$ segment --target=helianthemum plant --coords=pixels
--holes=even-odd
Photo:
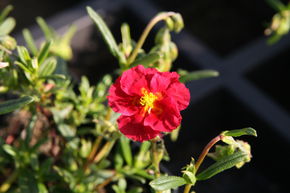
[[[122,42],[117,43],[102,17],[91,8],[87,7],[88,14],[96,25],[118,65],[117,78],[111,74],[104,75],[96,85],[92,85],[84,75],[78,83],[68,74],[66,62],[72,58],[73,51],[70,46],[70,41],[75,31],[75,27],[71,27],[64,35],[59,35],[41,18],[36,19],[46,39],[38,46],[27,28],[22,32],[27,45],[18,45],[15,39],[9,35],[15,25],[14,19],[8,16],[13,6],[9,6],[0,13],[0,93],[10,93],[0,105],[0,115],[5,114],[6,126],[0,130],[0,192],[37,192],[41,193],[54,192],[89,193],[95,192],[102,193],[113,191],[117,193],[168,192],[177,187],[184,186],[183,193],[188,193],[198,181],[206,180],[227,169],[234,167],[240,168],[251,159],[250,145],[243,141],[234,139],[243,135],[256,135],[255,129],[249,128],[222,132],[207,144],[197,159],[191,158],[190,163],[181,170],[181,176],[170,176],[160,169],[160,163],[168,158],[164,140],[169,134],[172,139],[176,139],[182,123],[181,111],[187,108],[190,102],[190,93],[184,82],[218,76],[218,72],[211,70],[203,70],[191,72],[181,69],[176,72],[171,71],[172,64],[179,54],[176,44],[172,42],[170,32],[178,33],[184,26],[181,14],[173,12],[163,12],[158,14],[150,21],[137,41],[131,38],[129,25],[124,23],[121,27]],[[162,20],[166,24],[157,31],[154,46],[146,52],[142,47],[153,27]],[[199,168],[206,156],[213,158],[216,162],[200,172]],[[221,141],[225,145],[214,146]],[[215,146],[215,152],[209,151]]]

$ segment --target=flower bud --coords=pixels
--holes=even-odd
[[[170,17],[166,18],[165,21],[167,26],[171,31],[175,31],[176,33],[180,32],[183,28],[184,27],[184,23],[182,17],[179,13],[176,13]]]
[[[167,43],[171,41],[171,37],[169,31],[169,29],[165,27],[163,28],[161,28],[158,32],[155,38],[155,44],[162,44]]]

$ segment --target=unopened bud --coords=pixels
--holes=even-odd
[[[155,38],[155,44],[162,44],[167,43],[171,41],[171,37],[169,31],[169,29],[164,27],[165,28],[161,28],[158,32]]]

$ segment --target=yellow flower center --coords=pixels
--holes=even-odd
[[[144,108],[144,113],[148,112],[150,114],[152,109],[154,108],[154,104],[155,102],[158,98],[158,92],[157,95],[153,94],[152,92],[148,92],[146,89],[142,88],[141,92],[143,96],[140,99],[140,103]]]

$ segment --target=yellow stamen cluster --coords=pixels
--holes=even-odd
[[[154,108],[154,104],[155,102],[158,98],[159,97],[151,92],[149,92],[145,89],[142,89],[141,92],[143,96],[140,99],[140,103],[144,108],[144,113],[148,112],[150,114],[152,109]]]

